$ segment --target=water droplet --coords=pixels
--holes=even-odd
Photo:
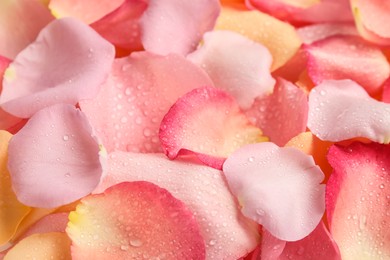
[[[64,135],[63,138],[64,141],[68,141],[69,140],[69,136],[68,135]]]
[[[142,242],[140,239],[134,239],[130,240],[130,245],[134,247],[141,247],[143,243]]]
[[[127,123],[128,121],[127,117],[122,117],[121,119],[121,123]]]
[[[129,248],[129,246],[127,245],[121,245],[120,249],[124,251],[127,251]]]
[[[297,251],[297,255],[303,255],[305,250],[305,248],[301,246],[300,246]]]
[[[216,245],[217,241],[213,239],[212,238],[209,242],[209,245],[212,246]]]
[[[131,88],[126,88],[125,91],[125,95],[129,96],[130,94],[131,96]]]
[[[384,184],[380,184],[379,187],[380,189],[384,189],[385,187],[385,185]]]
[[[254,161],[254,157],[252,156],[248,158],[249,163],[250,162],[253,162]]]
[[[65,174],[65,177],[70,177],[71,175],[69,172]]]
[[[321,90],[320,93],[320,95],[324,96],[325,94],[326,96],[326,91],[325,90]]]

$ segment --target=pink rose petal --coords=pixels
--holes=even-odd
[[[141,39],[146,50],[159,54],[164,55],[171,53],[176,53],[184,55],[188,54],[196,48],[204,33],[213,29],[215,23],[220,11],[220,5],[218,0],[199,0],[193,1],[171,0],[149,0],[149,4],[147,9],[141,19],[141,28],[142,34]]]
[[[390,259],[390,213],[389,209],[390,203],[390,146],[372,143],[370,144],[354,143],[347,147],[335,146],[331,147],[328,155],[328,159],[334,170],[327,184],[326,195],[327,213],[331,233],[339,247],[342,259]]]
[[[245,112],[249,120],[258,127],[263,130],[265,136],[269,137],[271,141],[280,146],[284,146],[289,140],[300,133],[304,132],[306,128],[308,113],[308,103],[306,94],[300,89],[293,84],[285,80],[278,78],[274,91],[272,94],[266,97],[257,98],[251,109]]]
[[[371,98],[363,88],[353,81],[348,80],[332,81],[324,81],[324,82],[313,89],[309,96],[309,108],[308,127],[312,133],[322,140],[336,142],[358,137],[363,137],[379,143],[390,143],[390,105]]]
[[[371,94],[377,93],[384,82],[390,75],[390,66],[384,55],[379,48],[365,42],[358,37],[350,36],[335,36],[316,42],[311,45],[305,47],[308,55],[308,74],[315,84],[319,84],[325,80],[350,79],[357,82],[367,90]]]
[[[193,214],[184,203],[174,197],[167,190],[148,182],[124,182],[111,187],[102,194],[88,196],[84,198],[74,211],[69,214],[70,221],[66,231],[72,241],[72,259],[108,259],[112,258],[121,259],[159,259],[163,258],[170,259],[205,259],[205,244],[200,232],[198,224]]]
[[[106,177],[96,191],[99,192],[112,185],[126,181],[148,181],[156,184],[172,193],[172,195],[184,202],[193,213],[199,224],[202,236],[206,244],[206,259],[236,259],[247,254],[255,248],[258,243],[258,238],[257,225],[243,216],[240,212],[234,198],[229,191],[224,180],[223,174],[219,171],[209,167],[178,159],[173,162],[168,159],[162,154],[136,154],[120,152],[116,152],[109,155],[109,169]]]
[[[207,75],[198,67],[179,55],[173,54],[166,56],[161,56],[145,52],[131,54],[131,56],[115,60],[111,73],[98,95],[95,99],[80,102],[80,106],[96,130],[108,152],[116,150],[139,152],[157,152],[161,151],[158,135],[161,120],[174,102],[182,95],[195,88],[213,85]]]
[[[63,103],[75,104],[80,100],[94,97],[98,93],[100,85],[105,80],[114,59],[114,47],[103,39],[88,26],[72,18],[65,18],[59,20],[55,20],[42,30],[35,42],[30,45],[19,54],[7,69],[3,83],[3,91],[0,98],[2,108],[13,115],[24,118],[30,117],[39,110],[54,104]]]
[[[320,184],[325,177],[319,167],[315,165],[313,158],[294,148],[281,148],[270,142],[248,145],[238,150],[228,157],[223,166],[223,170],[232,193],[237,197],[242,207],[241,210],[243,214],[259,223],[274,236],[282,240],[291,241],[299,240],[310,234],[319,223],[325,210],[325,185]]]
[[[100,35],[117,47],[123,50],[133,51],[137,50],[141,50],[143,48],[140,37],[139,20],[147,6],[146,0],[126,0],[123,4],[115,10],[106,16],[90,25],[91,27],[97,31]]]
[[[99,145],[85,116],[82,112],[69,105],[56,105],[37,112],[28,122],[10,141],[8,166],[12,181],[13,188],[19,200],[23,203],[30,206],[47,208],[60,206],[74,201],[90,193],[99,183],[102,173],[102,167],[99,156]]]
[[[382,97],[382,101],[386,103],[390,103],[390,77],[389,77],[384,84],[383,89]]]
[[[242,109],[247,109],[253,104],[255,97],[267,95],[272,92],[275,81],[270,74],[270,70],[272,63],[272,57],[267,48],[237,33],[230,31],[215,31],[204,34],[204,44],[197,50],[187,56],[188,59],[204,69],[213,81],[216,87],[224,90],[233,95]]]
[[[0,55],[10,59],[14,59],[18,53],[34,41],[41,29],[54,19],[49,10],[38,1],[24,0],[4,0],[0,2]]]
[[[72,16],[82,21],[87,24],[90,24],[98,20],[113,11],[121,5],[125,0],[99,0],[99,3],[93,0],[50,0],[49,7],[54,15],[59,18]]]
[[[189,151],[197,154],[201,161],[214,168],[221,169],[224,159],[234,151],[245,144],[254,143],[266,138],[262,136],[261,130],[253,126],[241,111],[234,98],[223,91],[215,88],[204,87],[196,89],[182,96],[171,108],[162,120],[159,134],[162,147],[167,156],[171,159],[176,158],[180,152],[184,152]]]

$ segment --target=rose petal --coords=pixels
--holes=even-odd
[[[44,260],[55,259],[62,259],[69,260],[71,259],[70,250],[70,246],[71,242],[66,234],[57,232],[51,232],[53,233],[35,234],[30,236],[22,240],[9,251],[4,258],[4,260],[36,259]]]
[[[369,144],[355,143],[347,147],[332,146],[328,155],[328,159],[335,171],[330,178],[327,185],[326,194],[327,214],[331,232],[340,249],[341,255],[343,259],[386,259],[390,258],[390,243],[389,239],[390,235],[389,209],[390,203],[390,164],[388,159],[390,155],[390,146],[373,143]]]
[[[261,130],[253,126],[239,109],[238,105],[233,98],[224,91],[214,88],[205,87],[196,89],[182,96],[171,108],[162,120],[159,134],[162,147],[167,156],[171,159],[177,158],[181,150],[186,151],[190,151],[198,155],[199,159],[208,165],[217,169],[221,169],[224,159],[234,151],[245,144],[254,143],[263,140],[268,140],[262,134]]]
[[[383,87],[382,100],[382,101],[386,103],[390,103],[390,76],[385,82]]]
[[[0,130],[0,231],[0,245],[7,243],[11,239],[20,223],[23,219],[29,212],[30,208],[24,205],[17,200],[16,196],[11,187],[11,182],[8,170],[7,169],[8,149],[8,145],[10,138],[11,140],[12,135],[5,131]]]
[[[324,177],[319,167],[315,165],[313,158],[293,148],[281,148],[270,142],[265,142],[245,146],[232,154],[224,163],[223,170],[232,193],[238,198],[242,207],[241,211],[246,216],[256,221],[269,231],[274,236],[285,241],[295,241],[303,238],[313,231],[322,218],[325,208],[325,186],[320,184]]]
[[[256,226],[239,212],[235,199],[229,191],[224,180],[223,174],[219,171],[212,168],[179,159],[172,161],[168,160],[163,154],[135,154],[120,152],[116,152],[109,155],[109,170],[107,176],[97,190],[99,192],[112,185],[126,181],[147,181],[152,182],[169,191],[177,198],[184,202],[193,213],[199,224],[203,238],[206,244],[206,259],[236,259],[247,254],[255,248],[258,242],[258,235]]]
[[[273,57],[273,62],[271,70],[275,70],[285,64],[296,53],[300,46],[301,42],[294,28],[289,24],[276,19],[273,17],[258,11],[244,11],[227,7],[224,7],[217,21],[216,29],[221,30],[229,30],[237,32],[245,36],[254,41],[264,45],[271,53]]]
[[[102,173],[102,167],[99,156],[99,145],[85,116],[82,112],[69,105],[56,105],[37,112],[19,132],[10,141],[8,166],[11,175],[13,188],[19,200],[27,205],[49,208],[66,204],[78,199],[90,193],[99,183]]]
[[[144,52],[134,53],[128,57],[115,60],[111,74],[103,86],[96,99],[80,102],[80,107],[96,130],[98,135],[102,140],[105,147],[109,152],[116,150],[140,152],[157,152],[161,151],[158,135],[160,123],[165,114],[178,97],[195,88],[203,86],[213,86],[212,82],[202,70],[181,56],[174,54],[163,56]]]
[[[350,79],[357,82],[367,90],[371,94],[377,93],[384,82],[390,75],[390,66],[380,49],[375,46],[369,44],[357,37],[349,36],[334,36],[305,47],[308,55],[308,72],[310,77],[316,85],[325,80]]]
[[[249,120],[258,127],[263,130],[265,136],[269,136],[270,140],[280,146],[284,145],[292,138],[305,130],[306,128],[308,113],[308,103],[306,94],[293,84],[285,80],[278,78],[274,91],[270,96],[257,98],[251,109],[245,112]]]
[[[363,137],[379,143],[388,143],[390,140],[390,105],[382,102],[377,101],[369,96],[365,90],[353,81],[348,80],[332,81],[324,81],[324,82],[313,89],[309,96],[309,109],[308,126],[313,134],[322,140],[337,142],[357,137]]]
[[[220,5],[218,0],[202,0],[192,1],[170,0],[149,0],[148,7],[141,19],[142,42],[146,50],[159,54],[164,55],[171,53],[176,53],[186,55],[195,49],[205,32],[212,30],[220,11]]]
[[[65,232],[65,230],[69,221],[68,217],[70,213],[54,213],[56,214],[51,214],[44,217],[34,224],[24,233],[20,239],[22,239],[31,235],[40,233],[38,234],[53,232]]]
[[[42,4],[37,1],[25,0],[20,0],[16,1],[0,1],[0,55],[10,59],[14,59],[18,53],[35,40],[36,37],[42,28],[46,26],[53,18],[48,9],[43,6]]]
[[[187,58],[204,69],[213,81],[216,86],[230,93],[237,101],[242,109],[248,109],[253,103],[256,97],[272,93],[273,88],[275,81],[270,74],[270,69],[272,62],[272,57],[267,48],[240,35],[240,34],[229,31],[214,31],[204,34],[204,44],[196,51],[188,55]]]
[[[205,259],[205,245],[198,224],[190,210],[179,200],[174,197],[166,190],[148,182],[124,182],[111,187],[102,194],[92,195],[83,199],[75,211],[70,213],[67,232],[72,241],[72,257],[76,259],[108,259],[114,257],[118,259],[136,259],[141,257],[149,259],[163,258],[174,259]]]
[[[58,18],[67,17],[71,16],[76,18],[82,21],[87,24],[90,24],[98,20],[113,11],[117,8],[122,5],[125,0],[100,0],[98,4],[93,0],[81,0],[83,1],[75,0],[50,0],[49,7],[54,15]]]
[[[65,18],[53,22],[43,29],[35,42],[30,45],[19,54],[7,69],[3,83],[3,91],[0,98],[0,102],[3,109],[10,113],[23,118],[31,117],[34,113],[43,108],[58,103],[66,103],[75,104],[80,100],[94,97],[98,93],[100,84],[105,80],[113,61],[115,49],[88,26],[72,18]]]
[[[142,50],[143,47],[141,41],[140,37],[139,20],[147,6],[146,0],[125,0],[123,4],[115,10],[106,16],[90,25],[91,27],[96,30],[99,34],[118,48],[124,50],[131,51]]]

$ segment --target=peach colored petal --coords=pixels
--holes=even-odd
[[[390,259],[390,213],[389,209],[390,203],[390,146],[377,144],[376,143],[366,144],[356,142],[346,147],[336,146],[332,146],[328,155],[328,159],[334,170],[334,171],[328,182],[326,192],[327,215],[330,226],[330,230],[332,235],[339,247],[341,253],[342,259]]]
[[[70,250],[70,246],[71,242],[66,234],[57,232],[50,232],[52,233],[35,234],[30,236],[26,238],[21,241],[16,245],[5,255],[4,260],[10,260],[33,259],[45,260],[58,259],[71,260]]]
[[[20,223],[26,215],[30,212],[30,208],[24,205],[18,201],[14,192],[11,187],[11,181],[9,173],[7,168],[8,152],[8,145],[10,138],[11,140],[12,135],[5,131],[0,130],[0,231],[0,245],[4,244],[11,240],[16,231],[16,230]]]
[[[161,123],[159,135],[162,147],[167,156],[171,159],[176,158],[180,152],[192,152],[198,155],[199,159],[206,164],[217,169],[221,169],[224,159],[234,151],[239,148],[247,144],[268,140],[266,137],[262,136],[261,130],[252,125],[242,112],[233,97],[229,95],[225,92],[216,88],[203,87],[195,89],[189,92],[177,100],[164,117]]]
[[[193,214],[184,203],[172,196],[167,190],[149,182],[139,181],[141,182],[124,182],[108,188],[103,194],[91,195],[82,199],[75,211],[70,213],[68,226],[66,231],[72,241],[72,259],[109,259],[113,257],[119,259],[159,259],[163,258],[172,259],[205,259],[205,244],[200,232],[198,224]]]
[[[293,26],[264,13],[257,11],[244,11],[227,7],[223,7],[220,15],[217,21],[216,29],[221,30],[229,30],[237,32],[267,47],[273,56],[273,62],[271,70],[274,70],[284,65],[296,53],[300,46],[301,42]]]
[[[148,154],[116,152],[109,155],[109,169],[106,177],[95,192],[101,192],[106,188],[118,183],[126,181],[148,181],[156,184],[172,193],[177,198],[184,202],[194,214],[200,226],[202,235],[206,244],[206,259],[237,259],[245,255],[254,249],[258,243],[259,235],[258,237],[257,225],[242,215],[239,210],[235,200],[228,188],[224,179],[222,172],[189,160],[190,158],[185,159],[179,158],[172,162],[162,154]]]

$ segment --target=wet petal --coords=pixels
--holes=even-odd
[[[325,185],[321,185],[324,176],[319,167],[315,165],[313,158],[293,148],[281,148],[270,142],[265,142],[245,146],[232,154],[224,163],[223,170],[232,193],[237,197],[242,207],[243,214],[259,223],[277,238],[288,241],[294,241],[302,239],[314,230],[322,218],[325,208]]]
[[[69,17],[69,16],[74,17],[88,24],[92,23],[98,20],[113,11],[121,5],[125,0],[100,0],[98,5],[94,0],[50,0],[49,7],[54,15],[58,18]]]
[[[80,102],[80,106],[96,130],[98,135],[102,140],[105,147],[109,152],[116,150],[139,152],[157,152],[161,151],[158,135],[161,120],[175,101],[182,95],[195,88],[214,85],[208,77],[200,68],[178,55],[174,54],[163,56],[143,52],[141,53],[133,53],[131,56],[115,60],[111,74],[103,86],[97,97],[93,100]]]
[[[385,83],[384,82],[382,97],[382,101],[388,103],[390,103],[390,78],[388,79],[387,79]]]
[[[199,49],[187,56],[188,59],[204,69],[213,81],[216,87],[220,88],[230,93],[237,101],[242,109],[247,109],[253,104],[255,97],[267,95],[272,92],[275,82],[270,73],[270,69],[272,62],[272,57],[267,48],[236,33],[229,31],[213,31],[204,35],[204,43]]]
[[[326,192],[328,220],[330,225],[330,230],[332,235],[339,247],[343,259],[357,259],[361,258],[372,259],[386,259],[390,258],[390,224],[389,219],[390,213],[389,209],[390,201],[390,164],[388,159],[390,155],[390,148],[388,145],[355,143],[347,147],[334,146],[330,149],[328,157],[329,161],[334,169],[334,172],[328,182]]]
[[[206,259],[236,259],[247,254],[255,248],[258,243],[258,238],[257,225],[246,218],[240,213],[234,198],[229,191],[224,180],[223,174],[219,171],[206,166],[179,159],[171,161],[161,154],[136,154],[120,152],[116,152],[109,155],[109,170],[107,176],[99,187],[97,191],[102,191],[106,188],[118,183],[126,181],[148,181],[156,184],[172,193],[172,195],[184,202],[193,213],[200,226],[202,236],[206,244]]]
[[[53,232],[51,233],[35,234],[28,237],[22,240],[9,251],[4,258],[4,260],[36,259],[45,260],[58,259],[71,260],[70,250],[70,246],[71,242],[66,234],[57,232]]]
[[[190,151],[198,155],[199,159],[209,166],[219,169],[221,169],[224,159],[234,151],[243,145],[257,142],[267,140],[262,134],[261,130],[253,126],[239,109],[238,105],[233,98],[224,91],[214,88],[209,88],[205,87],[196,89],[182,96],[171,108],[162,120],[159,134],[162,147],[167,156],[171,159],[176,158],[180,152]]]
[[[316,85],[326,80],[350,79],[357,82],[362,86],[371,94],[377,93],[384,82],[390,75],[390,66],[386,58],[378,47],[369,44],[357,37],[349,36],[334,36],[310,45],[305,47],[308,55],[308,72],[310,77]]]
[[[14,59],[18,53],[35,40],[36,37],[42,28],[46,26],[46,25],[55,18],[50,13],[50,11],[37,1],[25,0],[19,0],[17,1],[0,1],[0,55],[10,59]]]
[[[70,213],[67,232],[72,241],[72,257],[76,259],[106,259],[114,257],[118,259],[135,259],[143,257],[149,259],[163,258],[174,259],[205,259],[205,245],[195,218],[185,204],[171,195],[167,190],[148,182],[125,182],[111,187],[102,194],[92,195],[83,199],[74,212]]]
[[[7,163],[8,155],[7,157],[9,139],[11,139],[12,135],[5,131],[0,131],[0,231],[0,245],[7,243],[11,239],[20,223],[23,219],[29,212],[30,208],[24,205],[17,200],[16,196],[11,187],[11,181],[7,167]]]
[[[271,53],[273,58],[272,71],[284,65],[296,53],[300,46],[301,42],[293,26],[287,23],[281,21],[269,15],[256,11],[246,11],[225,7],[224,7],[217,21],[216,29],[221,30],[229,30],[237,32],[245,36],[254,41],[264,45]]]
[[[42,218],[31,226],[25,233],[23,233],[22,237],[21,237],[17,239],[22,239],[31,235],[36,234],[46,233],[53,232],[65,232],[69,219],[68,218],[69,213],[53,213],[55,214],[50,214]]]
[[[279,78],[272,94],[266,97],[257,98],[251,109],[245,112],[249,120],[258,127],[263,130],[265,136],[269,137],[271,141],[280,146],[284,145],[292,138],[305,130],[306,128],[308,113],[308,103],[306,94],[300,89],[293,84],[283,79]]]
[[[59,103],[65,103],[74,104],[83,99],[93,98],[98,93],[100,85],[106,78],[114,58],[114,47],[103,39],[88,26],[72,18],[64,18],[53,22],[43,29],[35,42],[30,45],[19,54],[7,69],[3,83],[3,91],[0,98],[2,108],[12,114],[24,118],[30,117],[40,109]]]
[[[163,55],[171,53],[176,53],[184,55],[188,54],[196,48],[204,33],[213,29],[216,20],[220,11],[220,5],[218,0],[202,0],[192,1],[170,0],[149,0],[148,7],[141,20],[142,40],[144,47],[148,51]]]
[[[13,188],[19,200],[27,205],[49,208],[64,205],[80,198],[91,192],[99,183],[102,173],[102,167],[99,156],[99,145],[84,114],[70,105],[56,105],[37,112],[28,122],[11,140],[9,148],[9,157],[8,166],[11,175]]]
[[[390,105],[371,98],[363,88],[354,82],[349,80],[342,80],[338,81],[326,81],[314,88],[309,95],[309,109],[308,126],[313,134],[322,140],[331,141],[335,142],[358,137],[363,137],[379,143],[386,143],[390,142]]]

